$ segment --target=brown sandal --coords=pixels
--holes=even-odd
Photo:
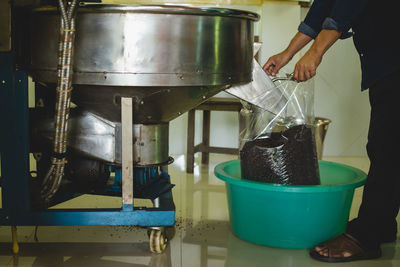
[[[374,250],[370,250],[364,249],[360,243],[353,237],[346,233],[341,235],[330,241],[321,244],[316,247],[322,248],[319,253],[315,248],[310,251],[310,256],[314,259],[321,261],[328,262],[347,262],[351,261],[373,259],[381,257],[382,252],[380,248]],[[320,252],[327,252],[328,256],[321,255]],[[351,254],[351,256],[343,256],[346,252]]]

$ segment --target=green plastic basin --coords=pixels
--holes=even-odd
[[[365,182],[367,176],[365,172],[351,166],[325,161],[319,161],[321,185],[306,185],[302,186],[294,185],[282,185],[263,183],[241,179],[240,159],[217,164],[214,171],[216,176],[226,182],[226,186],[231,228],[234,234],[240,238],[256,244],[280,248],[303,249],[310,248],[339,234],[345,230],[349,215],[355,188],[362,186]]]

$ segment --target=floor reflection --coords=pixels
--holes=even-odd
[[[41,266],[45,267],[70,266],[95,266],[99,267],[108,266],[114,266],[118,267],[133,266],[141,267],[145,266],[158,267],[171,266],[171,252],[169,247],[163,254],[152,254],[148,249],[148,242],[136,243],[85,243],[81,242],[76,243],[20,243],[20,252],[16,257],[10,250],[10,243],[0,243],[0,256],[10,256],[9,266]]]
[[[175,267],[256,267],[260,266],[285,267],[311,267],[328,265],[313,260],[309,257],[307,249],[295,250],[266,247],[253,244],[236,237],[231,231],[229,221],[229,216],[224,183],[217,179],[213,174],[213,170],[216,164],[234,158],[228,155],[210,155],[210,162],[209,166],[199,164],[199,158],[196,159],[195,174],[188,174],[182,169],[185,161],[183,156],[168,168],[172,181],[176,186],[173,191],[176,208],[176,227],[168,229],[168,235],[171,239],[165,252],[161,254],[152,254],[149,249],[147,229],[129,226],[92,226],[40,227],[38,232],[39,242],[34,242],[34,227],[19,227],[20,252],[18,256],[13,256],[11,248],[11,240],[10,227],[0,226],[0,266],[41,266],[45,267],[72,266],[89,266],[101,267],[105,266],[120,267],[130,266]],[[341,267],[393,267],[400,266],[400,244],[396,243],[383,245],[383,258],[376,260],[338,264],[334,266]],[[93,205],[100,205],[100,197],[93,200]],[[354,207],[358,208],[360,199],[356,198]],[[347,159],[344,163],[356,166]]]

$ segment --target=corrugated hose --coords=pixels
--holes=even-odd
[[[58,65],[58,78],[56,90],[55,117],[55,129],[53,139],[53,154],[51,157],[51,165],[42,183],[41,194],[41,198],[47,202],[53,197],[58,190],[61,184],[67,162],[66,154],[67,150],[68,122],[70,110],[70,104],[72,87],[74,42],[75,36],[75,24],[76,8],[78,0],[74,0],[70,2],[63,0],[59,0],[59,8],[61,15],[61,22],[59,46]]]

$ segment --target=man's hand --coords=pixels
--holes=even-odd
[[[291,59],[291,55],[290,55],[285,51],[282,52],[269,58],[268,60],[263,67],[263,69],[267,74],[272,76],[276,76],[276,75],[282,67],[286,65]]]
[[[264,71],[269,75],[274,76],[276,76],[280,69],[286,65],[299,50],[312,40],[312,38],[300,32],[298,32],[293,38],[286,49],[280,53],[273,56],[269,58],[265,65],[263,67]]]
[[[299,82],[306,81],[310,79],[316,75],[316,70],[319,65],[320,64],[323,56],[317,53],[313,53],[313,51],[308,50],[304,56],[296,63],[295,68],[293,74],[293,78]]]

